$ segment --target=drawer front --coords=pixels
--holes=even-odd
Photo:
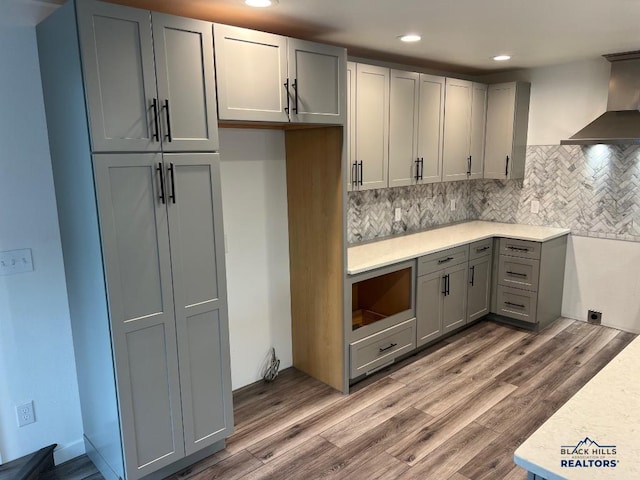
[[[515,256],[523,258],[540,259],[541,243],[529,241],[520,240],[505,238],[500,238],[500,254]]]
[[[532,323],[537,323],[536,313],[537,299],[537,293],[513,288],[500,285],[497,292],[497,306],[498,314],[511,318]]]
[[[539,278],[540,264],[539,260],[507,256],[508,255],[500,255],[499,259],[498,282],[500,285],[533,291],[537,291]]]
[[[355,378],[361,375],[374,370],[393,361],[397,357],[416,349],[416,323],[415,318],[400,324],[361,340],[350,344],[351,378]]]
[[[470,244],[469,260],[473,260],[477,258],[484,257],[492,254],[493,248],[493,238],[478,241]]]
[[[418,276],[429,274],[451,266],[457,265],[468,261],[469,245],[465,245],[463,246],[453,248],[432,254],[423,256],[418,259]]]

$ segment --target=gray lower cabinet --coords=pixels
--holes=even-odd
[[[446,333],[466,324],[467,320],[467,276],[469,247],[466,245],[418,258],[418,275],[416,293],[417,346],[421,346],[434,340]]]
[[[93,152],[198,151],[213,151],[218,149],[218,140],[213,53],[212,23],[183,18],[94,0],[77,1],[77,25],[89,116],[92,147]]]
[[[490,312],[491,292],[491,284],[493,249],[493,237],[470,244],[469,249],[469,264],[467,292],[467,323],[477,320]]]
[[[217,154],[153,154],[96,154],[93,158],[104,262],[108,289],[112,335],[122,422],[123,449],[128,479],[140,478],[227,437],[233,430],[223,243],[220,206],[219,161]]]
[[[561,315],[562,299],[567,237],[563,236],[546,242],[534,242],[515,239],[501,238],[496,241],[498,252],[493,263],[494,280],[491,311],[503,317],[534,325],[538,329],[543,328]]]

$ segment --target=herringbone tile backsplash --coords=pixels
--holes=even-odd
[[[518,181],[477,180],[375,190],[349,193],[348,221],[348,240],[350,244],[401,233],[408,233],[455,222],[475,219],[570,228],[575,235],[635,241],[640,241],[640,146],[612,146],[599,145],[590,147],[570,146],[528,146],[525,179]],[[537,215],[530,212],[530,200],[540,201],[540,210]],[[395,207],[402,208],[402,222],[393,222]],[[456,211],[449,210],[451,199],[456,199]]]

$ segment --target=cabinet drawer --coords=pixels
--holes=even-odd
[[[500,238],[500,254],[520,257],[525,258],[540,259],[541,243],[529,241],[504,238]]]
[[[353,343],[350,345],[350,349],[351,369],[350,367],[351,378],[355,378],[361,375],[374,370],[386,364],[391,362],[397,357],[413,350],[416,346],[416,322],[414,318]]]
[[[537,323],[536,313],[537,299],[537,293],[499,285],[497,289],[497,313],[501,315],[515,319],[532,323]]]
[[[423,256],[418,259],[418,276],[429,274],[445,268],[466,262],[468,259],[469,246],[465,245],[463,246],[453,248],[436,253]]]
[[[492,254],[493,246],[493,238],[489,238],[484,240],[478,241],[470,244],[469,260],[474,260],[474,259],[490,255]]]
[[[500,285],[533,291],[538,291],[538,286],[540,264],[539,260],[507,256],[508,255],[500,255],[499,259],[498,282]]]

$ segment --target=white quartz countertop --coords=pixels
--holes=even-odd
[[[640,365],[640,338],[636,338],[521,445],[515,452],[515,462],[527,470],[549,480],[567,479],[586,480],[623,480],[640,479],[640,383],[637,375]],[[562,454],[561,448],[565,446],[576,447],[581,441],[580,448],[587,448],[587,455]],[[617,462],[615,467],[595,464],[606,460]],[[572,467],[561,465],[562,460],[574,462]],[[591,460],[593,466],[581,466]]]
[[[418,233],[399,236],[348,248],[348,263],[347,270],[348,274],[355,274],[374,269],[472,242],[492,237],[505,237],[540,242],[544,242],[570,233],[570,229],[479,221],[471,221]]]

